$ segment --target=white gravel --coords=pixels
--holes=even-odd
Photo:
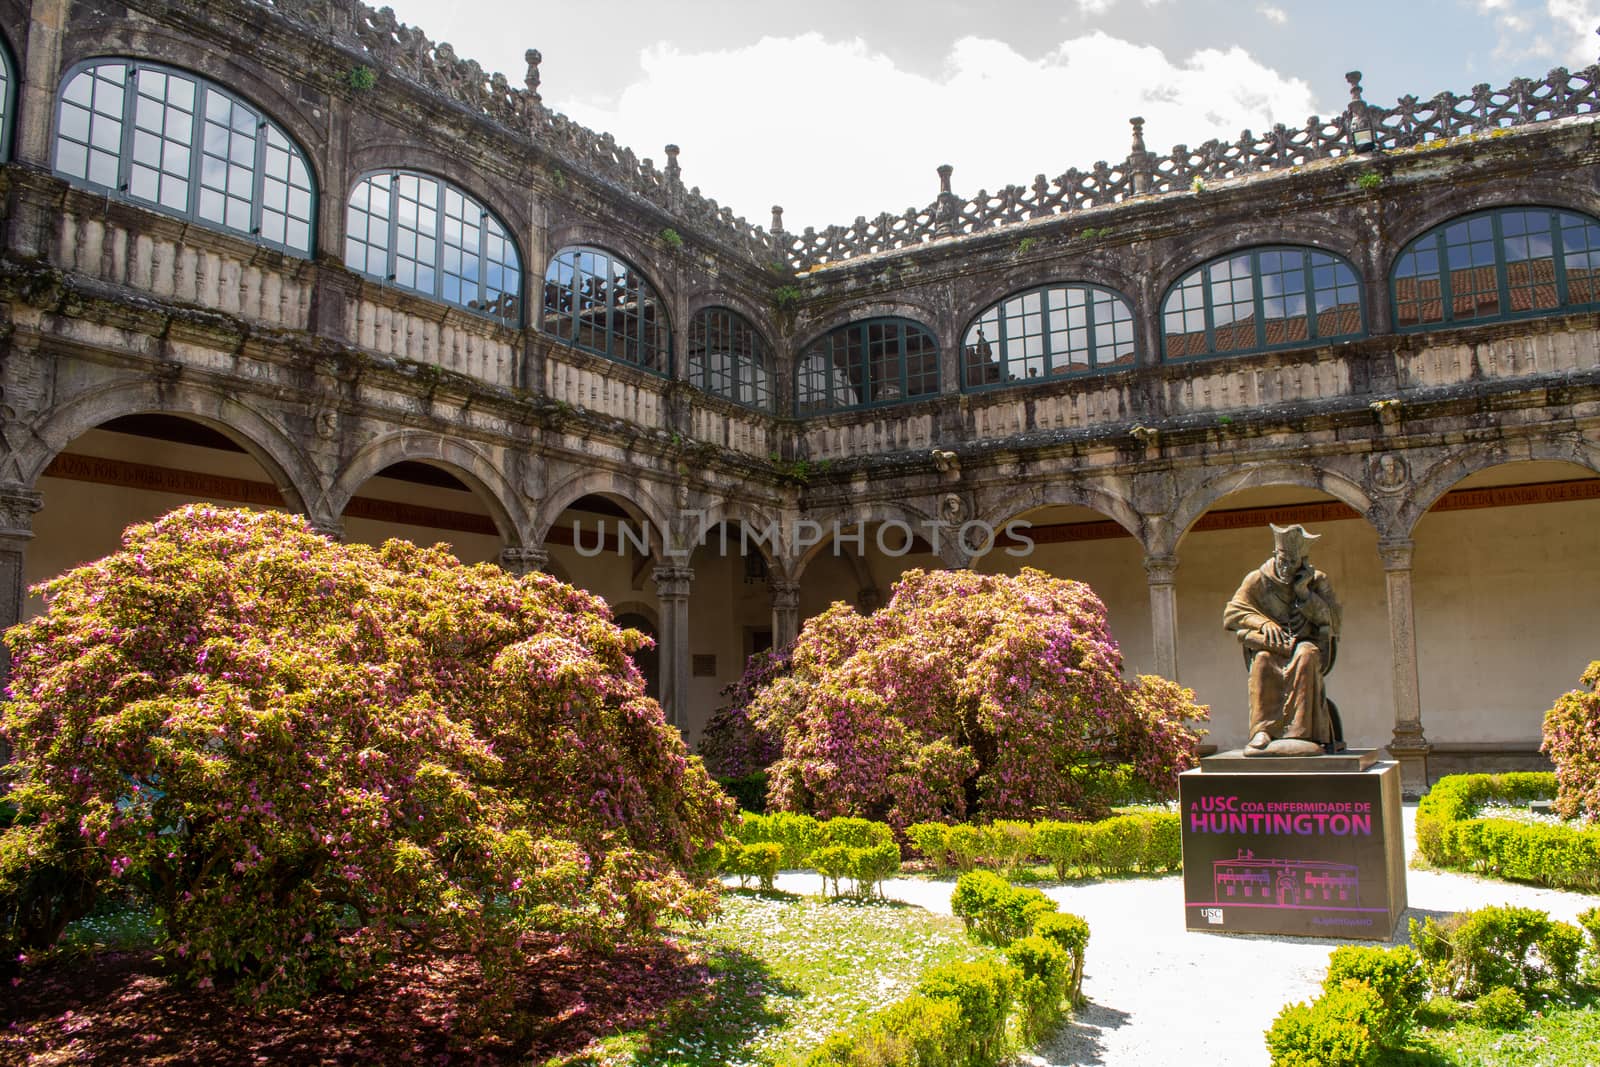
[[[1085,917],[1091,930],[1083,990],[1089,1001],[1029,1062],[1036,1065],[1131,1067],[1183,1063],[1249,1066],[1269,1064],[1263,1034],[1284,1004],[1317,995],[1333,947],[1356,942],[1331,939],[1190,932],[1185,929],[1181,877],[1082,883],[1043,890],[1065,910]],[[1448,913],[1491,904],[1534,906],[1569,921],[1600,898],[1450,873],[1407,870],[1408,904],[1396,936],[1405,941],[1407,918]],[[885,884],[886,896],[949,915],[953,880],[895,879]],[[820,893],[820,878],[809,873],[785,872],[779,876],[778,889],[801,893]],[[1404,810],[1408,857],[1415,854],[1414,802]]]

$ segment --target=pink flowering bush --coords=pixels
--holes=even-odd
[[[771,768],[769,805],[828,818],[848,815],[884,819],[900,829],[922,821],[1073,816],[1094,805],[1087,786],[1111,767],[1125,764],[1158,795],[1175,795],[1177,774],[1195,764],[1198,736],[1187,723],[1207,715],[1188,690],[1158,677],[1123,678],[1120,652],[1107,627],[1104,608],[1088,586],[1027,568],[1017,578],[960,572],[905,573],[886,608],[866,617],[840,602],[807,623],[793,650],[791,672],[774,680],[751,704],[750,715],[758,727],[783,738],[783,755]]]
[[[757,727],[749,717],[749,706],[764,687],[790,670],[790,650],[773,650],[755,653],[749,659],[739,680],[722,689],[720,695],[728,701],[712,713],[702,733],[698,749],[709,771],[718,778],[729,779],[742,778],[765,771],[781,754],[781,739]]]
[[[1564,819],[1584,817],[1591,822],[1600,822],[1600,690],[1600,660],[1588,665],[1581,678],[1582,688],[1565,693],[1546,714],[1544,719],[1542,751],[1549,755],[1555,766],[1557,788],[1554,806]]]
[[[43,584],[48,611],[7,633],[15,665],[3,734],[13,747],[17,822],[0,839],[0,946],[46,945],[98,893],[129,885],[149,892],[166,935],[165,954],[203,982],[238,979],[248,996],[291,1001],[329,979],[348,982],[401,942],[450,936],[491,967],[512,961],[520,938],[551,929],[603,946],[677,916],[703,916],[714,902],[710,883],[688,872],[722,833],[732,808],[645,692],[629,654],[644,638],[615,626],[603,601],[539,573],[518,579],[490,565],[464,566],[445,550],[392,541],[379,548],[331,543],[293,515],[192,506],[126,532],[120,552]]]

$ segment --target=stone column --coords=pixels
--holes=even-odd
[[[511,574],[518,576],[543,571],[549,563],[549,552],[542,547],[507,547],[500,552],[499,564],[502,569]]]
[[[312,532],[337,543],[342,543],[345,537],[341,518],[320,518],[308,516],[307,520]]]
[[[799,583],[769,577],[768,586],[772,601],[773,625],[773,644],[775,649],[787,648],[797,637],[799,626]]]
[[[669,561],[656,565],[653,572],[659,606],[660,693],[668,721],[684,731],[687,712],[690,665],[688,613],[690,588],[693,578],[693,570],[683,562]]]
[[[1175,555],[1147,556],[1144,561],[1150,597],[1154,666],[1154,673],[1173,681],[1178,681],[1177,632],[1175,574],[1179,561]]]
[[[1420,702],[1412,587],[1413,542],[1409,540],[1387,540],[1379,542],[1379,551],[1385,572],[1391,643],[1392,681],[1395,710],[1393,737],[1387,746],[1390,753],[1400,764],[1402,792],[1407,797],[1418,797],[1428,790],[1427,757],[1431,747],[1424,735]]]
[[[24,576],[25,549],[32,536],[32,515],[42,507],[43,496],[36,491],[16,486],[0,487],[0,630],[7,629],[22,620],[26,595]],[[9,651],[0,643],[0,685],[8,680],[10,663]]]

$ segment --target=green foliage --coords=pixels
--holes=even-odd
[[[1148,871],[1160,870],[1169,871],[1182,869],[1182,830],[1181,817],[1175,812],[1159,812],[1145,815],[1148,830],[1144,857],[1140,861],[1141,868]]]
[[[377,84],[378,74],[372,67],[365,65],[356,65],[347,72],[345,78],[346,84],[352,89],[358,92],[365,92],[370,90]]]
[[[1582,815],[1592,823],[1600,821],[1600,693],[1596,690],[1600,679],[1600,659],[1591,663],[1581,677],[1581,688],[1571,691],[1559,698],[1544,718],[1542,751],[1548,754],[1555,766],[1557,785],[1554,805],[1563,818],[1573,819]]]
[[[1068,1002],[1073,976],[1073,957],[1054,940],[1031,934],[1014,942],[1007,951],[1007,960],[1018,972],[1017,999],[1020,1010],[1020,1028],[1026,1041],[1036,1042],[1051,1032],[1063,1017],[1064,1007]]]
[[[771,302],[774,310],[781,315],[792,315],[796,309],[804,294],[802,289],[798,286],[787,284],[775,287],[771,293]]]
[[[914,995],[895,1003],[853,1029],[834,1033],[804,1061],[807,1067],[955,1067],[962,1062],[951,1051],[962,1047],[966,1042],[960,1005],[955,1000]]]
[[[894,839],[892,831],[886,824],[856,817],[839,817],[820,823],[821,843],[826,846],[843,846],[855,848],[863,848],[892,843]]]
[[[997,1063],[1004,1046],[1006,1023],[1016,991],[1016,975],[1012,969],[1000,963],[983,961],[967,963],[949,963],[931,969],[924,974],[915,992],[927,998],[953,1001],[958,1007],[962,1039],[949,1050],[955,1054],[951,1062],[977,1067]]]
[[[1054,866],[1057,879],[1066,880],[1071,870],[1087,866],[1090,861],[1089,845],[1091,830],[1090,824],[1047,820],[1035,824],[1035,847],[1038,854]]]
[[[1002,947],[1030,934],[1038,917],[1057,910],[1057,904],[1036,889],[1014,887],[993,872],[979,870],[962,874],[951,897],[952,912],[963,920],[970,935],[980,942]]]
[[[1016,248],[1016,255],[1021,256],[1026,255],[1039,245],[1039,238],[1032,236],[1028,236],[1020,239]]]
[[[1108,227],[1086,227],[1079,231],[1078,235],[1080,239],[1091,240],[1102,238],[1110,235],[1113,231]]]
[[[1338,987],[1325,992],[1314,1001],[1285,1006],[1265,1035],[1273,1067],[1366,1067],[1376,1061],[1380,1048],[1368,1019],[1383,1013],[1380,996],[1364,982],[1347,980]]]
[[[1034,922],[1033,935],[1053,942],[1069,955],[1072,961],[1072,968],[1067,984],[1065,996],[1074,1007],[1082,1004],[1083,1000],[1081,991],[1087,946],[1090,936],[1088,921],[1077,915],[1066,913],[1046,913],[1038,916]]]
[[[1034,838],[1033,827],[1028,823],[1011,820],[998,820],[982,829],[980,838],[983,854],[991,859],[994,866],[1004,872],[1012,872],[1026,859],[1034,853]]]
[[[1375,171],[1368,171],[1361,174],[1356,180],[1357,185],[1362,191],[1373,192],[1382,186],[1384,180],[1382,175]]]
[[[1390,949],[1368,946],[1342,946],[1332,953],[1323,988],[1325,992],[1341,988],[1346,981],[1364,982],[1377,994],[1382,1005],[1381,1012],[1369,1018],[1376,1040],[1385,1047],[1397,1048],[1403,1045],[1427,993],[1427,981],[1419,958],[1409,946],[1398,946]]]
[[[1449,916],[1441,921],[1410,922],[1411,941],[1427,967],[1434,990],[1463,999],[1474,999],[1495,986],[1508,986],[1526,993],[1546,979],[1561,987],[1571,981],[1577,967],[1583,935],[1570,924],[1552,921],[1547,913],[1531,908],[1511,906],[1490,906]]]
[[[1102,820],[1092,825],[1089,843],[1089,852],[1095,865],[1108,874],[1132,871],[1145,859],[1150,826],[1148,818],[1137,815],[1124,815]]]
[[[859,897],[869,897],[881,889],[881,882],[899,871],[900,851],[887,825],[856,818],[836,818],[817,825],[817,846],[808,859],[811,865],[832,884],[834,894],[839,895],[839,879],[847,877],[853,881],[852,893]]]
[[[1522,996],[1516,989],[1506,986],[1497,986],[1478,997],[1473,1007],[1471,1017],[1474,1022],[1491,1029],[1506,1030],[1518,1028],[1526,1021],[1528,1009]]]
[[[983,848],[983,838],[980,828],[966,824],[959,824],[951,827],[947,837],[947,847],[952,860],[957,870],[964,872],[974,870]]]
[[[684,239],[678,231],[670,226],[660,230],[659,237],[663,244],[670,249],[675,250],[681,249],[684,244]]]
[[[1600,824],[1578,829],[1565,826],[1476,818],[1479,808],[1491,802],[1515,805],[1557,796],[1557,776],[1549,773],[1524,772],[1495,775],[1463,775],[1442,777],[1419,803],[1416,824],[1419,851],[1436,866],[1469,870],[1556,887],[1589,891],[1600,889]]]
[[[723,846],[723,867],[727,872],[739,876],[741,887],[747,886],[749,878],[757,878],[760,888],[771,891],[774,887],[782,851],[779,845],[769,842],[746,844],[739,842],[729,842]]]
[[[907,828],[906,834],[913,847],[921,856],[932,864],[936,873],[943,874],[950,868],[950,860],[948,846],[950,827],[943,823],[927,822],[915,824]]]
[[[553,930],[600,945],[710,912],[715,887],[694,873],[698,861],[719,838],[732,808],[647,694],[631,658],[637,637],[613,625],[605,602],[539,573],[517,578],[489,565],[465,566],[439,546],[337,544],[312,533],[302,517],[195,505],[126,532],[121,551],[42,585],[48,611],[10,630],[15,698],[3,708],[20,820],[0,837],[0,912],[8,941],[45,939],[92,894],[137,887],[148,892],[164,934],[163,954],[198,981],[240,980],[240,993],[263,1002],[296,1001],[326,981],[352,982],[396,942],[452,936],[473,945],[492,986],[528,933]]]
[[[735,778],[718,778],[717,783],[738,805],[741,810],[756,813],[763,813],[765,809],[768,779],[764,771],[759,771],[754,773]]]

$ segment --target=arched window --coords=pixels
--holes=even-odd
[[[546,273],[544,292],[543,331],[576,347],[666,376],[670,374],[670,333],[665,309],[653,286],[634,267],[612,253],[592,247],[576,246],[559,251]]]
[[[1528,207],[1490,210],[1467,215],[1433,228],[1406,246],[1397,259],[1391,283],[1396,330],[1413,330],[1452,324],[1527,316],[1600,305],[1600,222],[1585,215],[1552,208]]]
[[[1097,287],[1079,285],[1044,287],[1013,295],[984,310],[969,327],[963,341],[963,385],[968,389],[1054,378],[1133,365],[1135,353],[1134,325],[1130,306],[1119,294]]]
[[[803,414],[899,402],[938,393],[938,342],[927,328],[906,319],[881,318],[852,323],[832,331],[807,346],[797,365],[796,413]]]
[[[708,393],[747,406],[765,410],[771,408],[770,367],[771,361],[768,346],[754,327],[739,313],[723,307],[708,307],[697,311],[690,323],[687,358],[690,383]]]
[[[0,38],[0,161],[9,160],[11,152],[12,133],[11,129],[16,111],[16,87],[15,66],[10,48],[4,40]]]
[[[345,263],[349,269],[490,317],[512,326],[520,325],[521,262],[506,226],[475,199],[448,181],[409,171],[388,170],[363,176],[353,188],[347,211]]]
[[[1359,283],[1349,263],[1333,255],[1303,247],[1268,247],[1233,253],[1208,262],[1185,275],[1169,290],[1163,304],[1165,359],[1175,359],[1300,347],[1312,342],[1350,339],[1363,335],[1364,326]]]
[[[310,170],[303,153],[280,127],[224,88],[192,74],[134,60],[112,59],[79,64],[67,73],[58,102],[54,168],[58,175],[124,196],[133,201],[234,232],[294,254],[309,256],[313,244],[315,194]]]

